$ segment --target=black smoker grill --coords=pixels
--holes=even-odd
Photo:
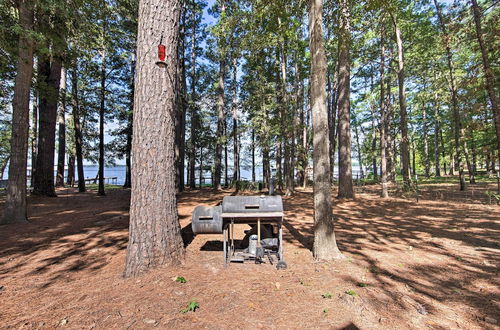
[[[223,234],[224,265],[228,262],[242,262],[253,259],[257,263],[264,262],[265,257],[268,257],[269,262],[273,264],[273,258],[277,258],[277,268],[287,268],[283,256],[283,244],[282,227],[284,214],[281,196],[225,196],[221,205],[213,207],[197,206],[193,212],[192,221],[192,229],[195,234]],[[246,236],[242,243],[248,242],[248,247],[236,249],[234,242],[234,224],[248,224],[253,228],[245,232]]]

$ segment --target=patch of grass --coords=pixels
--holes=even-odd
[[[357,296],[357,293],[353,290],[351,289],[344,292],[347,294],[353,296]]]
[[[330,299],[332,298],[332,294],[331,294],[327,292],[328,293],[324,293],[320,296],[322,296],[322,298],[326,299]]]
[[[119,185],[105,184],[105,190],[114,190],[123,189],[122,185]],[[98,190],[98,184],[86,184],[87,191],[88,190]]]
[[[457,256],[454,258],[458,261],[463,261],[463,258],[461,256]]]
[[[323,308],[323,313],[326,314],[328,313],[328,309],[326,307],[324,310]]]
[[[181,283],[185,283],[187,282],[185,278],[181,276],[177,276],[175,279],[175,281]]]
[[[359,287],[366,287],[369,285],[366,283],[362,282],[358,282],[357,285]]]
[[[186,308],[180,310],[181,313],[186,313],[191,311],[194,312],[199,308],[199,304],[194,297],[187,305]]]

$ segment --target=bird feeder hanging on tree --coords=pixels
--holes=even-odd
[[[160,44],[158,46],[158,55],[159,61],[156,62],[157,65],[161,67],[166,67],[167,65],[166,61],[165,63],[166,55],[166,46],[162,44],[162,41],[163,35],[160,40]]]

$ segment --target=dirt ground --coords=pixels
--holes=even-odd
[[[378,186],[357,187],[357,199],[344,201],[333,200],[338,243],[346,258],[335,262],[317,263],[312,256],[313,223],[312,190],[300,190],[292,197],[284,198],[286,215],[285,234],[285,255],[289,269],[279,270],[269,264],[233,264],[223,268],[221,235],[190,235],[191,211],[199,204],[213,205],[231,190],[216,194],[208,190],[182,193],[179,197],[179,214],[187,251],[183,265],[161,268],[135,279],[122,279],[128,235],[128,209],[130,190],[109,190],[107,197],[98,197],[95,192],[79,194],[72,189],[60,189],[58,198],[29,197],[29,224],[0,226],[0,329],[66,328],[70,329],[237,328],[426,329],[498,329],[500,322],[499,266],[500,262],[500,207],[489,204],[485,191],[494,191],[497,186],[481,183],[465,192],[456,192],[456,187],[445,184],[422,186],[419,203],[411,197],[382,200],[378,196]],[[180,313],[192,298],[200,304],[195,312]],[[173,282],[175,276],[183,276],[188,283]]]

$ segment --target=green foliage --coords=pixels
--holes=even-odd
[[[190,300],[187,305],[186,308],[181,309],[180,312],[183,313],[194,312],[200,307],[198,302],[197,302],[195,298],[194,298]]]
[[[181,283],[185,283],[187,282],[185,278],[181,276],[177,276],[175,279],[175,281]]]
[[[351,296],[357,296],[357,294],[354,290],[350,289],[350,290],[345,291],[345,293]]]
[[[362,282],[358,282],[357,285],[359,287],[366,287],[369,285],[366,283]]]
[[[327,292],[328,293],[324,293],[320,296],[322,296],[322,298],[326,299],[330,299],[332,298],[332,294]]]

